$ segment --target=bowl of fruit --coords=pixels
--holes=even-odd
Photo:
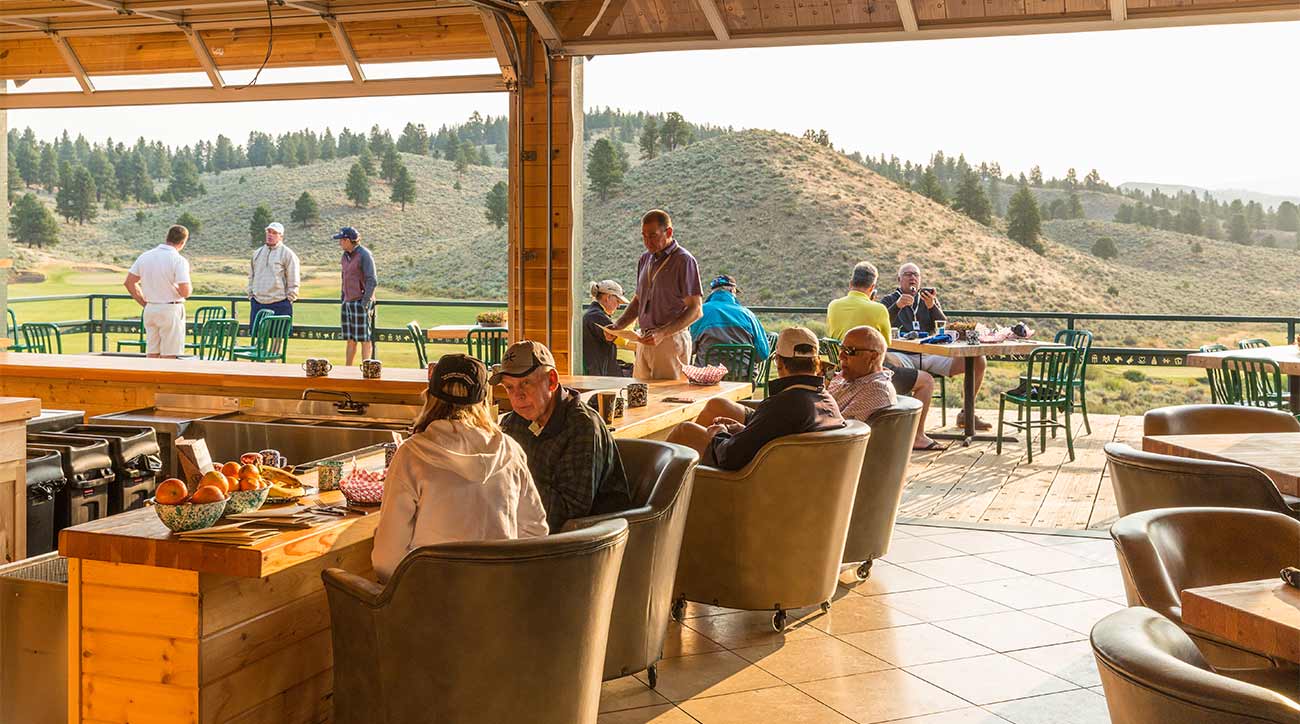
[[[190,493],[184,482],[174,478],[164,480],[156,489],[153,507],[161,522],[172,532],[190,531],[211,527],[223,516],[228,502],[224,474],[220,486],[215,484],[215,477],[219,472],[205,474],[194,492]]]
[[[260,466],[250,462],[235,462],[231,461],[222,466],[221,473],[226,477],[228,490],[228,502],[225,514],[230,515],[254,511],[260,508],[266,501],[270,493],[270,485],[263,480]]]

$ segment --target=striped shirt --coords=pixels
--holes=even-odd
[[[838,373],[827,385],[827,390],[839,405],[842,415],[846,418],[865,422],[876,411],[897,403],[897,394],[891,382],[892,374],[889,370],[883,370],[851,380],[845,379],[842,373]]]

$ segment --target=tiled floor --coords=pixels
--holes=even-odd
[[[904,525],[897,528],[889,556],[875,563],[869,580],[860,583],[846,570],[830,613],[804,608],[783,635],[770,629],[771,612],[743,612],[689,604],[683,624],[671,623],[656,690],[647,687],[644,673],[604,685],[599,724],[842,724],[878,722],[921,724],[1101,724],[1110,721],[1086,634],[1095,621],[1124,604],[1121,581],[1109,540]]]

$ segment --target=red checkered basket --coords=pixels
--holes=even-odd
[[[381,504],[384,490],[386,471],[372,471],[359,468],[354,465],[351,471],[346,474],[339,484],[339,488],[350,505],[372,506]]]
[[[703,367],[689,365],[683,365],[683,371],[691,384],[704,386],[716,384],[721,381],[728,371],[724,365],[720,364],[711,365]]]

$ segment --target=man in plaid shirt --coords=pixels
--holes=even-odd
[[[873,327],[859,326],[851,329],[844,335],[841,346],[839,361],[841,369],[827,385],[827,390],[839,405],[841,413],[845,418],[866,421],[875,411],[897,403],[897,394],[890,380],[892,373],[882,367],[887,346],[883,335]]]
[[[502,420],[502,429],[524,449],[528,466],[543,502],[550,531],[559,532],[566,521],[594,514],[622,511],[632,508],[628,482],[619,454],[611,434],[598,413],[581,401],[577,391],[560,386],[553,355],[542,343],[527,340],[512,344],[488,381],[493,385],[502,384],[508,394],[512,409]]]

